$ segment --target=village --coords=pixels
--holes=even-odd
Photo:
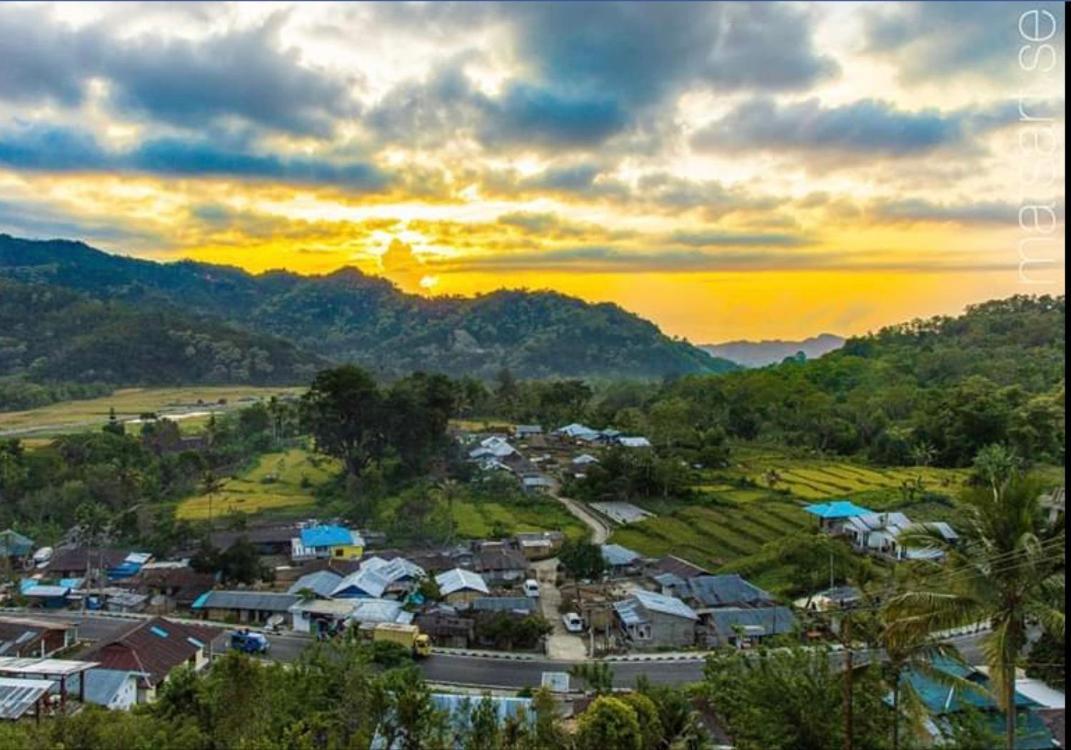
[[[396,644],[417,660],[452,654],[528,654],[565,664],[646,654],[701,656],[722,649],[748,650],[767,643],[838,643],[838,612],[861,604],[861,593],[850,586],[831,586],[794,601],[783,601],[737,574],[717,574],[672,553],[652,558],[606,540],[611,529],[648,517],[648,512],[627,502],[579,503],[557,495],[562,482],[584,476],[608,447],[648,451],[648,438],[570,424],[545,434],[540,425],[517,425],[509,433],[458,430],[454,436],[483,478],[500,471],[514,478],[534,502],[562,503],[591,529],[591,541],[572,545],[598,557],[572,570],[558,556],[568,543],[562,531],[521,531],[505,538],[467,540],[439,548],[397,548],[376,529],[357,529],[333,519],[250,523],[245,529],[213,531],[210,542],[223,553],[238,543],[251,545],[261,565],[271,570],[271,585],[222,587],[219,572],[191,568],[192,548],[162,560],[140,550],[75,544],[37,549],[32,540],[10,530],[0,533],[0,551],[14,577],[3,592],[5,609],[0,615],[0,689],[15,697],[4,703],[3,718],[39,717],[85,701],[117,710],[152,701],[172,670],[187,665],[200,670],[222,651],[230,649],[273,659],[272,640],[281,634],[305,644],[355,633],[359,638]],[[807,505],[817,529],[887,563],[939,557],[938,552],[902,544],[899,537],[914,526],[927,526],[954,543],[957,534],[948,523],[913,524],[903,512],[873,512],[846,499]],[[125,619],[103,639],[82,638],[75,622],[86,613]],[[569,690],[567,671],[547,678]]]

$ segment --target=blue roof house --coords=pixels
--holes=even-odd
[[[819,518],[819,528],[830,533],[840,533],[848,519],[873,514],[871,510],[857,505],[849,500],[834,500],[823,503],[807,505],[803,510]]]
[[[358,559],[363,555],[365,542],[358,532],[339,525],[323,524],[300,529],[299,535],[291,540],[291,559],[297,561],[324,558]]]

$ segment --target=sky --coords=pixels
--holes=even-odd
[[[552,289],[593,301],[611,301],[654,321],[667,333],[702,344],[744,338],[800,338],[826,331],[848,335],[1010,294],[1063,293],[1064,11],[1058,3],[477,3],[6,4],[0,5],[0,231],[26,237],[80,239],[104,250],[159,260],[185,259],[319,275],[347,265],[388,278],[405,291],[428,295],[470,295],[502,288]]]

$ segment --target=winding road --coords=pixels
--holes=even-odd
[[[599,545],[604,544],[609,537],[611,532],[608,526],[580,503],[572,499],[559,495],[556,490],[551,496],[560,503],[575,517],[590,528],[592,533],[592,542]]]

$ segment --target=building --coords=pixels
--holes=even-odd
[[[473,599],[469,608],[474,612],[504,612],[526,616],[536,613],[536,601],[527,597],[497,596],[488,596]]]
[[[40,607],[48,609],[62,609],[68,607],[72,600],[72,587],[64,585],[50,585],[36,584],[22,590],[21,595],[26,598],[29,607]]]
[[[83,702],[101,706],[110,710],[128,710],[138,703],[138,682],[141,673],[129,670],[94,668],[72,679],[72,692],[81,692],[81,680],[84,676],[86,683]]]
[[[177,610],[189,610],[200,595],[212,589],[216,584],[216,576],[211,573],[200,573],[185,565],[157,567],[143,566],[138,574],[128,580],[126,584],[134,591],[148,596],[147,610],[157,614],[165,614]]]
[[[249,624],[259,624],[278,614],[288,621],[290,607],[298,601],[300,597],[288,593],[244,590],[214,590],[203,593],[191,606],[193,612],[211,620]]]
[[[621,632],[629,643],[636,648],[688,647],[694,645],[696,641],[696,626],[699,620],[698,614],[680,599],[645,590],[637,590],[626,599],[614,603],[614,608]]]
[[[573,458],[571,462],[574,467],[585,467],[599,462],[598,458],[587,453],[583,453]]]
[[[380,598],[385,593],[390,582],[382,575],[372,568],[363,567],[357,571],[346,576],[339,581],[329,595],[333,598]]]
[[[554,483],[552,479],[544,474],[536,473],[526,473],[521,476],[522,487],[526,492],[547,494],[553,489]]]
[[[629,448],[650,448],[653,446],[646,437],[638,436],[621,436],[614,439],[614,444]]]
[[[474,639],[475,622],[472,618],[459,616],[454,610],[446,608],[442,608],[416,614],[413,622],[420,628],[421,632],[427,634],[435,646],[450,648],[468,648]]]
[[[454,606],[470,604],[474,599],[489,595],[490,591],[485,581],[478,573],[460,568],[456,568],[436,575],[435,579],[443,599],[449,604]]]
[[[337,525],[318,525],[300,529],[299,534],[291,539],[291,559],[295,562],[303,562],[311,559],[328,558],[359,559],[364,553],[365,543],[359,532]]]
[[[408,624],[412,622],[413,613],[405,610],[403,604],[397,600],[365,598],[354,600],[354,608],[348,619],[358,624],[374,623],[395,623]]]
[[[283,524],[277,523],[254,526],[244,529],[233,531],[221,531],[212,533],[209,537],[210,542],[213,547],[225,551],[241,540],[245,540],[253,546],[259,556],[289,556],[291,549],[292,539],[299,534],[300,528],[297,524],[292,522]]]
[[[854,548],[860,552],[879,555],[894,561],[929,559],[940,559],[942,555],[941,551],[933,548],[907,544],[902,537],[906,532],[913,531],[921,532],[927,530],[940,536],[946,542],[953,543],[959,538],[949,524],[942,522],[915,524],[905,514],[898,512],[884,512],[855,516],[845,519],[841,531],[851,542]]]
[[[603,544],[601,548],[601,554],[605,564],[607,572],[614,577],[637,575],[641,572],[643,558],[637,553],[627,548],[617,544]]]
[[[564,534],[560,531],[541,531],[539,532],[518,532],[514,537],[518,548],[527,560],[539,560],[553,556],[561,547],[564,542]]]
[[[44,569],[45,575],[55,578],[87,577],[90,571],[108,571],[119,568],[127,559],[129,551],[116,549],[77,547],[70,547],[55,550]]]
[[[933,667],[955,679],[947,682],[938,680],[915,670],[908,670],[904,677],[928,711],[929,717],[924,724],[934,746],[947,742],[951,734],[951,723],[954,717],[969,712],[979,714],[994,737],[1003,737],[1005,717],[990,693],[988,676],[971,666],[940,657],[933,660]],[[1040,703],[1017,690],[1014,696],[1017,718],[1017,732],[1015,746],[1017,750],[1045,750],[1054,747],[1052,734],[1039,712]],[[979,689],[972,689],[965,685],[956,684],[957,680],[972,683]]]
[[[344,576],[332,570],[325,569],[308,573],[300,577],[287,589],[287,593],[301,597],[303,592],[310,592],[315,598],[324,599],[330,598]]]
[[[840,534],[847,520],[860,516],[869,515],[874,512],[862,506],[856,505],[848,500],[836,500],[823,503],[809,505],[804,508],[805,511],[817,517],[820,529],[832,534]]]
[[[693,577],[687,580],[690,596],[702,608],[730,607],[761,607],[772,606],[775,602],[770,594],[735,573],[725,575],[704,575]]]
[[[222,633],[218,628],[174,622],[163,618],[153,618],[135,624],[115,637],[100,642],[84,655],[85,659],[97,662],[101,668],[138,673],[138,703],[150,702],[155,699],[157,690],[175,668],[185,665],[195,670],[203,669],[208,663],[211,642]]]
[[[50,620],[36,620],[32,618],[5,615],[0,617],[0,656],[47,658],[74,645],[78,640],[78,630],[76,624]]]
[[[510,444],[506,438],[499,436],[491,436],[480,441],[479,445],[475,448],[469,451],[469,460],[493,459],[502,460],[519,455],[515,448]]]
[[[535,424],[530,425],[515,425],[513,432],[514,438],[518,440],[524,440],[544,435],[542,425]]]
[[[292,620],[292,629],[297,632],[318,634],[333,632],[350,618],[360,599],[311,599],[300,600],[291,606],[289,610]]]
[[[473,565],[474,569],[479,572],[487,584],[493,586],[511,585],[520,582],[526,577],[528,568],[528,561],[520,551],[504,546],[485,547],[476,553]]]
[[[595,441],[600,435],[599,431],[579,423],[571,423],[553,431],[553,434],[561,438],[578,440]]]
[[[795,617],[787,607],[777,605],[762,607],[720,607],[701,611],[702,632],[707,646],[714,647],[730,646],[743,647],[749,646],[771,636],[790,633],[796,625]]]
[[[26,567],[25,563],[30,562],[34,549],[34,541],[10,528],[0,532],[0,557],[9,560],[17,568]]]

